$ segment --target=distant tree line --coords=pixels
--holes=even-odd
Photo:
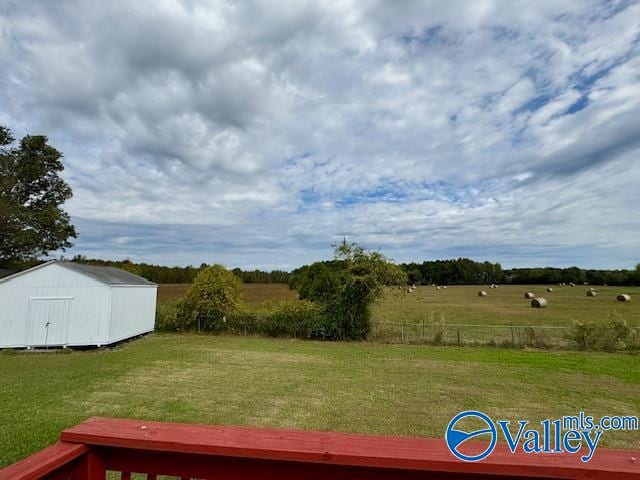
[[[288,283],[289,281],[290,273],[282,270],[264,271],[260,270],[245,271],[239,268],[234,268],[232,271],[235,275],[241,279],[243,283],[251,284],[252,283]]]
[[[415,263],[401,264],[401,267],[406,271],[410,283],[421,284],[446,284],[450,285],[503,283],[505,278],[505,273],[499,263],[481,262],[476,262],[467,258],[461,258],[457,259],[426,261],[420,264]]]
[[[129,260],[118,261],[95,259],[90,259],[81,255],[77,255],[71,260],[80,263],[117,267],[143,277],[151,281],[159,284],[168,283],[192,283],[198,274],[203,270],[210,266],[204,263],[199,266],[173,267],[143,263],[135,263]],[[231,271],[244,283],[288,283],[289,279],[289,272],[279,270],[275,270],[270,272],[258,270],[246,271],[236,268]]]
[[[406,263],[398,265],[406,274],[409,284],[465,285],[474,284],[482,285],[491,284],[522,284],[587,283],[597,285],[616,285],[625,286],[640,285],[640,264],[633,270],[606,270],[582,269],[577,267],[559,268],[552,267],[503,269],[499,263],[477,262],[467,258]],[[322,291],[331,292],[340,281],[340,272],[344,271],[343,261],[334,259],[300,267],[290,272],[279,270],[267,271],[234,269],[230,271],[244,283],[286,283],[293,289],[298,290],[303,297],[318,298]],[[113,266],[141,276],[158,284],[169,283],[192,283],[197,275],[210,265],[204,263],[199,266],[173,267],[143,263],[136,263],[129,260],[118,261],[97,259],[91,259],[77,254],[71,261],[88,264]],[[11,269],[5,272],[9,273],[41,263],[34,259],[11,264]],[[0,277],[4,268],[10,268],[0,263]]]
[[[566,283],[572,282],[578,284],[586,282],[590,284],[603,285],[618,285],[623,286],[640,285],[640,264],[638,264],[635,270],[605,270],[581,269],[577,267],[561,268],[554,268],[550,267],[542,268],[524,268],[505,270],[505,279],[504,283],[519,284],[533,284]]]
[[[458,259],[427,261],[420,264],[416,263],[407,263],[399,265],[406,272],[409,283],[422,284],[458,285],[467,284],[529,284],[580,283],[616,285],[640,285],[640,263],[635,270],[606,270],[582,269],[577,267],[559,268],[552,267],[503,269],[499,263],[477,262],[467,258]]]

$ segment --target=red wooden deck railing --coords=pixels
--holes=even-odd
[[[442,440],[298,431],[163,423],[103,418],[92,418],[63,432],[58,443],[0,471],[0,480],[104,480],[107,471],[120,472],[120,479],[128,480],[134,472],[146,474],[147,479],[154,480],[161,474],[187,479],[244,480],[249,479],[373,480],[456,479],[494,480],[503,479],[591,479],[640,480],[640,452],[599,449],[590,463],[581,463],[577,455],[538,455],[512,454],[500,444],[489,457],[479,463],[465,463],[453,458]]]

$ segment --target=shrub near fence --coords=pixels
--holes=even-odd
[[[185,329],[181,323],[176,320],[177,308],[176,303],[159,305],[156,317],[156,329],[167,331],[190,331],[216,333],[216,332],[240,335],[261,335],[275,337],[310,338],[323,338],[322,324],[323,326],[322,309],[317,303],[302,300],[300,301],[287,301],[279,302],[259,311],[251,310],[244,308],[239,309],[225,317],[224,321],[215,323],[206,318],[195,327]],[[215,328],[209,327],[215,324]]]
[[[522,347],[614,351],[640,350],[640,327],[629,327],[624,320],[613,318],[603,322],[577,323],[573,326],[515,325],[508,324],[494,325],[431,323],[410,323],[374,322],[368,339],[373,342],[436,345]],[[237,335],[254,335],[314,339],[324,339],[322,310],[315,303],[304,301],[278,303],[263,311],[242,309],[229,316],[221,328],[211,331],[204,329],[195,331],[227,333]],[[176,306],[170,303],[158,306],[156,326],[158,330],[181,331],[175,322]]]
[[[636,350],[640,347],[640,327],[630,327],[622,320],[615,319],[602,322],[583,324],[578,323],[573,326],[517,325],[512,324],[490,325],[432,323],[407,323],[373,322],[370,340],[379,342],[417,344],[446,345],[478,345],[508,347],[525,347],[615,351]]]
[[[373,322],[368,340],[377,342],[390,343],[473,346],[525,347],[608,351],[627,351],[640,349],[640,327],[630,327],[622,318],[612,317],[600,322],[577,323],[572,326],[558,326],[503,324],[498,325],[482,324],[448,324],[444,322],[415,322],[411,323]],[[176,320],[177,308],[176,301],[158,305],[156,317],[156,329],[167,331],[190,331],[244,335],[255,335],[315,339],[326,339],[329,335],[323,307],[313,301],[279,301],[262,310],[239,309],[226,317],[224,322],[215,323],[204,320],[195,327],[186,329]],[[207,326],[216,325],[214,329]]]
[[[594,350],[615,351],[632,349],[638,347],[638,336],[639,330],[628,326],[626,322],[622,319],[616,318],[611,318],[604,322],[583,324],[581,323],[576,324],[572,331],[572,338],[573,342],[578,348],[586,350]]]
[[[562,348],[570,347],[570,341],[566,335],[573,327],[551,326],[453,324],[437,323],[402,323],[378,322],[373,324],[371,340],[382,342],[420,344],[451,345],[488,345],[509,347]]]

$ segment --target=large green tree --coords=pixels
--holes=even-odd
[[[0,263],[6,264],[40,256],[59,249],[63,250],[72,245],[70,240],[78,235],[62,205],[72,196],[71,188],[59,175],[64,168],[61,160],[62,154],[48,143],[47,136],[25,136],[15,147],[13,133],[7,128],[0,125]]]
[[[334,260],[329,262],[318,262],[297,270],[292,276],[291,286],[297,289],[301,299],[316,302],[324,306],[324,320],[318,324],[311,336],[334,340],[357,340],[366,338],[370,330],[371,306],[382,296],[384,286],[398,285],[402,286],[406,285],[407,277],[403,270],[379,252],[365,250],[359,245],[345,241],[335,245]]]

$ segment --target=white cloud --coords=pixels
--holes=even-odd
[[[328,254],[330,241],[345,235],[406,260],[435,255],[465,255],[519,264],[578,262],[598,266],[628,266],[639,246],[640,226],[611,214],[634,200],[640,142],[639,4],[614,2],[401,2],[204,2],[196,1],[66,2],[3,2],[0,7],[0,120],[19,133],[46,133],[65,154],[66,174],[76,194],[67,207],[81,227],[76,251],[96,255],[128,256],[165,263],[215,260],[235,266],[289,266]]]

